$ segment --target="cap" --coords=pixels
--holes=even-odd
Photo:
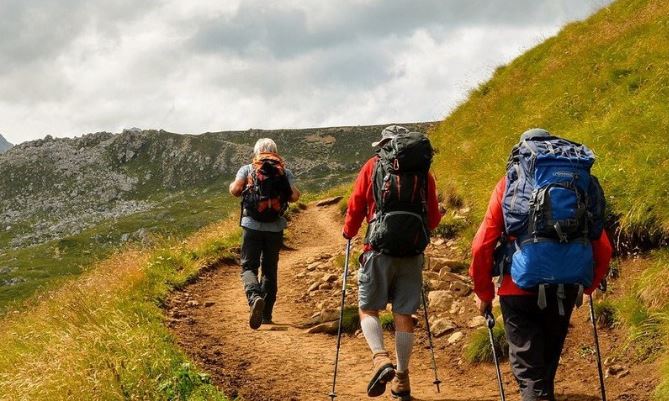
[[[373,147],[379,146],[397,136],[401,134],[405,134],[410,133],[408,129],[402,126],[396,125],[390,125],[382,130],[382,136],[381,140],[372,143]]]

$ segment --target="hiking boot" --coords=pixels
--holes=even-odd
[[[391,384],[391,394],[393,399],[397,399],[401,401],[409,401],[412,399],[410,393],[410,385],[409,372],[408,370],[405,372],[397,372]]]
[[[273,325],[274,323],[271,318],[267,318],[263,317],[262,320],[262,324],[265,325]]]
[[[395,370],[387,352],[374,353],[373,360],[373,375],[370,381],[367,390],[368,397],[377,397],[383,394],[386,389],[386,384],[394,378],[395,374]]]
[[[265,300],[261,297],[256,297],[253,301],[250,312],[249,323],[251,329],[257,329],[261,326],[262,322],[262,314],[265,304]]]

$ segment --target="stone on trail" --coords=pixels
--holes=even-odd
[[[336,334],[338,329],[338,320],[335,321],[322,323],[308,329],[305,333],[312,334],[322,333],[331,334]]]
[[[322,280],[323,282],[327,282],[331,283],[337,281],[338,277],[337,275],[333,274],[330,273],[325,275]]]
[[[438,280],[429,280],[428,283],[428,288],[433,291],[436,290],[449,290],[450,286],[450,283],[444,281]]]
[[[468,327],[471,328],[476,328],[485,325],[486,321],[486,319],[482,316],[474,316],[468,323]]]
[[[450,286],[450,290],[455,294],[461,297],[465,297],[471,293],[471,287],[468,285],[460,281],[453,281]]]
[[[210,307],[214,305],[216,303],[213,301],[205,301],[204,303],[204,307]]]
[[[448,319],[444,318],[438,318],[434,320],[431,326],[431,331],[435,338],[438,338],[455,330],[457,327],[453,322]]]
[[[308,292],[312,292],[318,290],[321,283],[319,282],[315,282],[309,287]]]
[[[309,271],[313,271],[320,267],[321,265],[321,263],[319,262],[309,262],[306,268]]]
[[[464,336],[465,335],[461,332],[459,331],[454,333],[447,339],[448,343],[452,345],[456,343],[461,340]]]
[[[430,307],[436,309],[441,310],[445,310],[449,309],[453,301],[451,293],[448,291],[442,290],[433,291],[429,292],[428,296],[428,300]]]
[[[327,198],[316,202],[316,206],[320,206],[319,207],[332,205],[337,203],[344,198],[342,197],[344,196],[337,196],[335,197]]]

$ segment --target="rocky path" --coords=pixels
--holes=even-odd
[[[306,210],[294,217],[286,237],[292,249],[282,252],[279,269],[279,293],[274,316],[276,324],[253,331],[248,327],[248,311],[239,277],[239,267],[227,265],[203,273],[199,280],[182,291],[174,294],[169,302],[170,325],[181,346],[230,398],[239,397],[247,401],[300,400],[308,401],[327,400],[331,389],[336,337],[328,334],[309,334],[301,325],[310,320],[315,312],[329,310],[338,305],[340,298],[341,255],[346,244],[340,234],[341,223],[335,207],[310,205]],[[442,384],[440,393],[435,392],[426,335],[423,326],[418,327],[415,351],[411,363],[413,392],[416,400],[498,400],[494,367],[488,364],[471,365],[462,361],[462,347],[477,325],[469,288],[461,276],[439,266],[434,266],[425,276],[433,290],[430,294],[433,321],[444,334],[435,340],[437,363]],[[562,379],[558,385],[560,400],[581,401],[598,400],[596,369],[590,356],[583,356],[584,343],[591,345],[587,323],[583,309],[576,314],[574,334],[570,336],[563,361],[572,367],[559,372]],[[370,355],[364,340],[360,335],[345,335],[342,340],[337,395],[339,401],[363,400],[370,370]],[[610,400],[646,400],[653,383],[643,383],[644,374],[630,367],[623,378],[610,380]],[[503,371],[509,400],[517,400],[515,384],[505,361]],[[605,348],[616,339],[615,333],[603,333]],[[389,350],[394,350],[393,338],[388,334],[385,342]],[[351,261],[352,276],[349,280],[354,283],[357,262]],[[355,287],[347,301],[355,305]],[[439,253],[442,247],[433,245],[431,253]]]

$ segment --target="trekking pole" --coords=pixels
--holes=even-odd
[[[502,379],[500,367],[495,345],[493,331],[495,324],[495,319],[490,309],[485,312],[486,325],[488,329],[489,337],[490,342],[492,350],[494,362],[496,367],[496,371],[497,377],[501,400],[506,401],[505,396]]]
[[[440,393],[440,384],[441,382],[438,376],[437,368],[436,364],[433,344],[431,331],[428,316],[428,311],[424,288],[422,288],[421,293],[426,327],[431,354],[431,358],[432,368],[434,372],[435,379],[433,383],[436,387],[437,393]]]
[[[329,396],[332,401],[334,401],[336,397],[336,383],[338,368],[338,362],[339,356],[343,317],[346,292],[346,288],[349,264],[349,260],[351,244],[351,239],[348,239],[346,247],[345,258],[345,262],[343,275],[342,282],[342,292],[340,314],[338,327],[337,340],[336,350],[335,365],[333,379],[332,390]]]
[[[594,339],[596,351],[598,372],[599,374],[600,389],[602,398],[602,401],[606,401],[606,393],[603,372],[599,342],[597,326],[593,299],[592,295],[589,295],[590,311],[590,317],[592,322]],[[604,280],[599,288],[603,291],[607,290],[606,289],[606,284]]]

